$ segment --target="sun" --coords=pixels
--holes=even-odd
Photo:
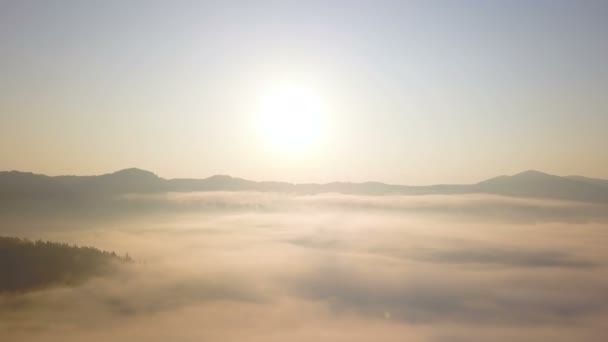
[[[327,101],[313,87],[297,84],[283,84],[268,90],[260,98],[257,119],[259,126],[259,133],[262,139],[272,150],[293,155],[300,155],[313,152],[318,149],[325,139],[327,134],[329,110]]]

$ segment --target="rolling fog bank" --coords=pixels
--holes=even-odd
[[[136,262],[122,265],[114,272],[74,286],[54,286],[18,294],[0,294],[0,334],[9,341],[130,341],[134,340],[227,341],[449,341],[603,341],[608,331],[608,271],[607,232],[608,207],[604,204],[480,195],[374,196],[327,194],[306,196],[255,192],[209,192],[129,195],[113,198],[110,206],[100,206],[98,211],[52,213],[34,210],[26,214],[4,213],[0,234],[89,246],[131,255]]]

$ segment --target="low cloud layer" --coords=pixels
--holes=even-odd
[[[45,222],[13,219],[0,233],[89,245],[132,255],[137,261],[106,277],[98,277],[78,287],[60,287],[0,297],[0,335],[11,341],[172,341],[421,341],[455,342],[464,341],[603,341],[608,333],[608,293],[606,208],[591,204],[482,196],[351,196],[339,195],[295,196],[248,193],[209,193],[142,198],[132,197],[120,200],[173,209],[104,219],[56,217]]]

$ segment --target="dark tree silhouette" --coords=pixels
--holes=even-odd
[[[81,247],[60,243],[44,241],[33,241],[12,237],[0,237],[0,292],[20,292],[55,285],[76,285],[93,276],[100,275],[109,271],[119,263],[131,262],[131,258],[127,255],[123,258],[112,252],[102,251],[92,247]]]

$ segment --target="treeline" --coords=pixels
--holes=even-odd
[[[55,285],[75,285],[93,276],[100,275],[109,271],[118,263],[132,262],[128,255],[122,257],[113,252],[104,251],[91,247],[80,247],[62,243],[43,241],[34,241],[12,237],[0,237],[0,292],[20,292]]]

